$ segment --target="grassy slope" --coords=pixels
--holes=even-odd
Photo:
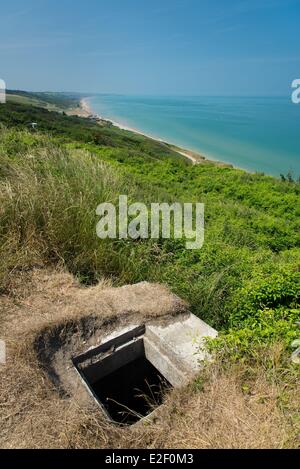
[[[7,90],[6,93],[8,101],[13,101],[21,103],[35,106],[44,107],[50,110],[56,110],[61,111],[62,109],[66,109],[78,106],[79,104],[80,95],[76,94],[66,93],[38,92],[30,92],[14,90]]]
[[[19,166],[28,165],[23,154],[39,148],[61,152],[66,146],[70,150],[66,157],[66,165],[74,165],[73,169],[60,169],[60,177],[65,178],[75,173],[79,174],[76,189],[80,189],[81,162],[71,156],[78,150],[88,151],[96,156],[88,158],[91,172],[95,163],[99,159],[113,166],[128,182],[126,188],[128,192],[134,187],[136,200],[155,201],[198,201],[206,203],[206,243],[200,251],[186,251],[183,242],[176,241],[142,242],[115,242],[116,249],[121,249],[116,260],[113,256],[104,273],[124,282],[138,281],[147,278],[164,281],[174,286],[177,292],[189,300],[197,313],[218,327],[226,322],[232,307],[232,302],[239,292],[256,278],[272,276],[279,270],[296,271],[299,264],[299,221],[300,209],[299,202],[300,184],[285,183],[266,176],[249,174],[243,171],[218,167],[213,164],[192,166],[165,145],[147,138],[109,126],[101,127],[86,119],[65,116],[42,109],[13,103],[0,107],[0,119],[5,125],[20,129],[25,128],[28,121],[33,120],[38,121],[41,134],[28,134],[16,131],[2,132],[2,153],[7,155],[6,160]],[[75,244],[69,255],[62,250],[59,257],[64,260],[73,272],[93,278],[100,274],[96,255],[94,262],[86,261],[86,265],[77,264],[76,257],[89,259],[90,242],[86,247],[82,241]],[[94,237],[94,226],[97,221],[93,212],[104,196],[97,195],[97,177],[93,175],[95,182],[89,181],[91,193],[94,184],[93,201],[86,201],[92,216],[87,225],[94,250],[100,249],[100,241]],[[57,172],[57,162],[50,160],[48,172]],[[130,267],[128,266],[127,249],[131,252]],[[153,243],[158,252],[153,256]],[[124,249],[126,257],[120,261]]]
[[[165,145],[135,134],[107,126],[101,127],[89,121],[15,103],[0,107],[0,120],[10,130],[2,130],[0,137],[0,198],[1,202],[0,253],[2,261],[0,275],[2,289],[8,289],[16,269],[23,269],[36,264],[61,263],[84,281],[93,281],[102,276],[111,278],[118,284],[147,280],[165,282],[177,293],[189,301],[195,314],[224,332],[217,345],[221,358],[237,358],[257,363],[272,343],[280,343],[282,352],[275,378],[288,383],[291,388],[296,385],[298,375],[286,360],[290,342],[300,335],[296,323],[299,318],[299,274],[300,260],[299,237],[299,184],[279,181],[263,175],[251,175],[243,171],[218,167],[213,164],[192,166]],[[96,206],[104,200],[116,202],[119,193],[128,194],[131,201],[197,201],[206,203],[206,238],[204,246],[200,251],[187,251],[183,242],[176,240],[118,241],[101,241],[95,236]],[[39,133],[30,133],[24,130],[29,119],[39,122]]]

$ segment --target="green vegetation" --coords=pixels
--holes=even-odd
[[[9,102],[4,106],[0,106],[0,123],[5,126],[23,130],[28,129],[31,122],[36,122],[40,132],[49,134],[61,143],[74,142],[93,144],[95,149],[105,146],[112,148],[119,149],[118,154],[122,152],[124,148],[126,151],[133,150],[132,157],[143,155],[150,159],[172,158],[186,163],[186,159],[182,156],[175,152],[167,145],[131,132],[122,131],[105,121],[101,127],[92,120],[75,116],[67,116],[63,113],[51,112],[48,110],[34,105],[26,106],[21,103],[7,101]]]
[[[0,121],[3,126],[0,135],[0,253],[1,257],[0,284],[2,290],[8,289],[15,270],[40,265],[60,263],[64,265],[84,282],[94,282],[102,276],[112,278],[116,285],[147,280],[169,284],[171,289],[189,302],[194,313],[223,332],[219,340],[210,345],[235,358],[254,357],[259,347],[268,347],[271,343],[282,342],[288,351],[291,342],[298,337],[300,277],[299,184],[266,176],[218,166],[209,162],[193,166],[167,145],[130,132],[122,131],[108,124],[99,125],[87,119],[71,117],[15,102],[10,102],[5,106],[0,106]],[[153,202],[204,202],[206,207],[205,224],[205,244],[200,251],[187,251],[182,240],[101,240],[96,237],[95,229],[97,221],[95,210],[98,204],[104,201],[116,202],[120,194],[128,194],[130,201]],[[30,121],[38,122],[38,132],[26,130]]]
[[[55,107],[60,110],[61,109],[67,109],[71,107],[78,107],[80,95],[76,94],[66,93],[38,92],[31,92],[21,91],[7,90],[6,92],[8,100],[10,101],[12,96],[14,97],[13,101],[25,104],[30,104],[47,107],[50,106]]]

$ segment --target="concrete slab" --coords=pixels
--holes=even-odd
[[[104,399],[102,390],[112,385],[112,393],[120,392],[116,385],[116,381],[126,370],[128,379],[123,382],[123,394],[118,398],[132,401],[132,405],[137,405],[134,395],[136,383],[146,382],[148,375],[142,376],[143,370],[139,368],[134,368],[136,375],[128,371],[128,366],[137,367],[137,363],[143,363],[145,368],[149,367],[166,380],[168,384],[175,388],[186,385],[201,368],[203,360],[209,357],[201,348],[206,337],[216,337],[218,332],[192,314],[186,313],[171,318],[167,321],[153,320],[144,324],[133,324],[117,329],[102,339],[100,344],[73,358],[73,363],[87,390],[99,405],[108,419],[116,423],[119,414],[113,406],[123,406],[122,401],[113,404]],[[143,418],[149,418],[153,413],[148,414],[146,409],[145,417],[129,417],[135,422]],[[117,372],[118,378],[114,378]]]
[[[183,318],[179,317],[177,321],[165,326],[157,325],[154,324],[146,326],[146,336],[150,340],[156,338],[156,341],[168,348],[171,354],[175,354],[178,360],[184,362],[187,369],[192,369],[193,371],[197,371],[201,365],[201,362],[208,357],[207,353],[201,350],[205,337],[211,337],[215,338],[218,334],[216,330],[191,313],[188,317]]]
[[[167,322],[162,322],[155,320],[149,322],[145,325],[132,324],[122,328],[117,329],[103,338],[99,344],[73,359],[73,363],[79,370],[86,369],[85,374],[90,382],[97,380],[100,372],[102,377],[134,360],[134,357],[144,354],[149,361],[168,381],[174,387],[180,387],[188,383],[201,368],[203,361],[210,356],[201,348],[206,337],[216,337],[218,332],[191,313],[179,315]],[[142,344],[142,349],[137,345]]]

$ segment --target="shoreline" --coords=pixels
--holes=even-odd
[[[66,114],[70,116],[75,116],[88,118],[92,116],[90,115],[93,115],[93,112],[87,100],[87,98],[84,98],[80,100],[79,105],[75,108],[71,108],[66,111]]]
[[[167,145],[175,152],[185,157],[194,164],[199,164],[212,163],[220,167],[236,169],[243,169],[241,168],[235,168],[232,164],[209,158],[203,155],[192,150],[180,147],[175,144],[166,141],[158,137],[153,136],[145,133],[137,129],[126,126],[116,121],[103,117],[99,114],[94,112],[89,102],[89,98],[82,98],[80,102],[78,107],[70,109],[67,113],[69,115],[75,115],[79,117],[98,119],[101,121],[105,121],[110,123],[121,130],[129,131],[153,140]]]

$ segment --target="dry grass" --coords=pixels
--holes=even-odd
[[[288,387],[284,382],[266,374],[262,363],[251,369],[243,364],[229,366],[225,370],[216,365],[210,366],[198,380],[187,388],[174,391],[169,395],[151,423],[146,424],[141,422],[133,427],[119,428],[105,421],[100,411],[90,403],[82,400],[79,386],[69,387],[70,397],[62,396],[41,365],[37,353],[37,343],[46,350],[53,338],[66,346],[52,364],[59,371],[59,360],[67,360],[66,349],[72,349],[72,343],[82,347],[80,325],[83,317],[94,318],[93,324],[100,334],[119,321],[125,324],[128,318],[146,321],[159,311],[162,316],[169,316],[185,309],[185,305],[165,288],[158,285],[142,284],[114,289],[105,281],[92,288],[82,288],[72,276],[63,272],[36,269],[25,274],[16,275],[14,284],[10,289],[10,296],[2,296],[0,300],[0,336],[6,340],[8,349],[7,366],[0,366],[1,379],[0,384],[0,447],[5,448],[172,448],[271,448],[294,447],[298,445],[294,412],[299,404],[299,397],[294,387]],[[281,350],[273,347],[269,357],[276,363]],[[71,384],[67,381],[62,383],[63,387]]]

